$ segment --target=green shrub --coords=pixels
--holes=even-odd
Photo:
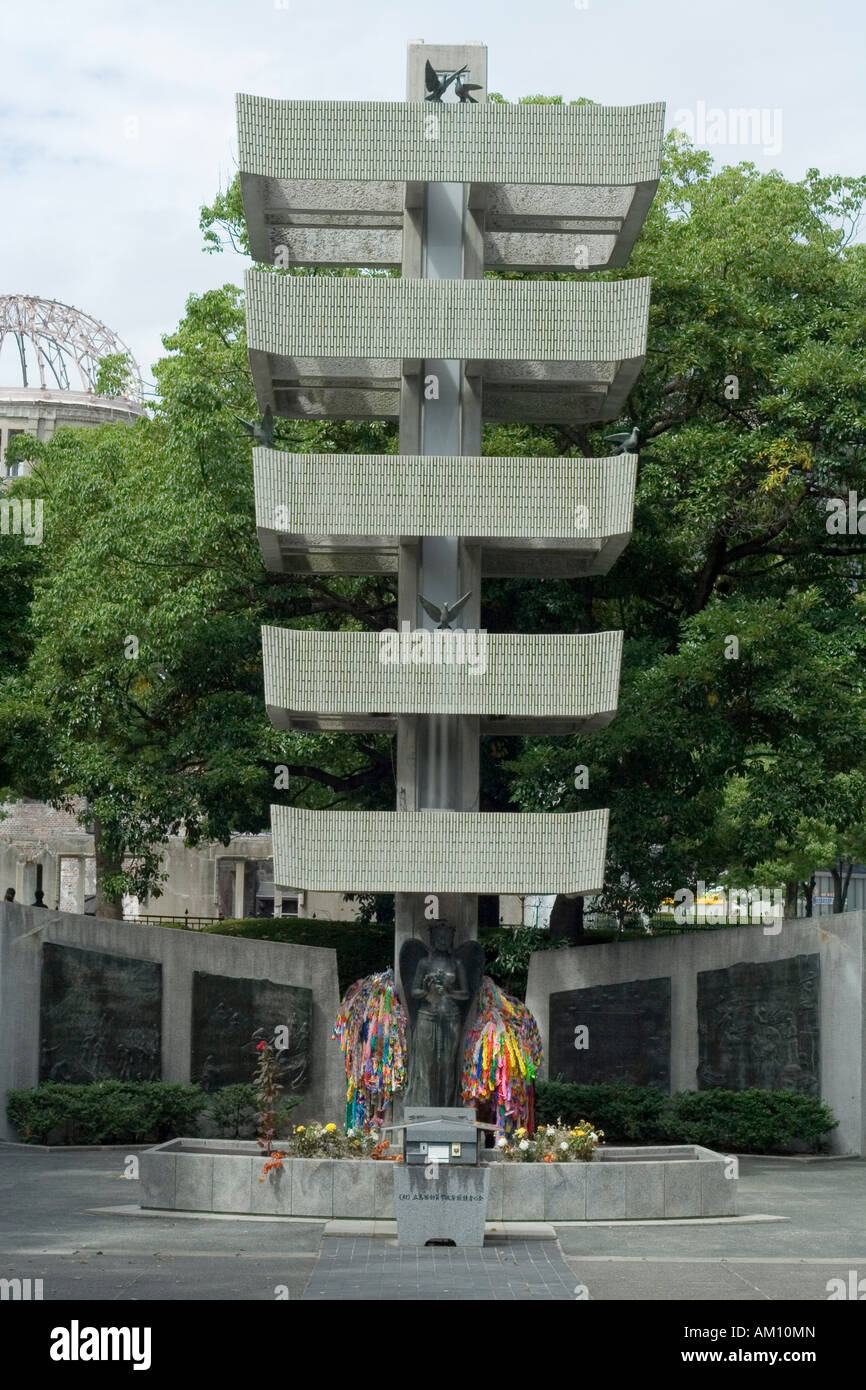
[[[555,1124],[559,1118],[568,1126],[577,1125],[585,1115],[591,1115],[593,1124],[604,1131],[606,1143],[641,1142],[661,1142],[665,1136],[663,1113],[668,1098],[655,1088],[620,1084],[593,1083],[581,1084],[547,1081],[536,1084],[535,1116],[538,1123]]]
[[[31,1090],[8,1090],[6,1108],[9,1122],[13,1125],[21,1140],[28,1143],[44,1144],[50,1132],[61,1126],[65,1129],[68,1112],[68,1100],[65,1110],[63,1103],[68,1087],[61,1083],[45,1083]]]
[[[706,1091],[677,1093],[670,1098],[671,1134],[680,1142],[695,1143],[737,1152],[764,1153],[782,1151],[794,1145],[818,1149],[823,1136],[838,1125],[829,1108],[816,1099],[798,1092],[750,1089],[741,1091],[711,1089]]]
[[[567,942],[552,938],[548,930],[529,926],[498,926],[479,929],[478,937],[485,950],[486,962],[485,971],[504,992],[521,999],[525,998],[530,957],[534,951],[557,949],[567,946]]]
[[[827,1106],[799,1092],[750,1089],[738,1092],[720,1089],[666,1095],[652,1087],[594,1083],[581,1084],[547,1081],[536,1084],[535,1113],[537,1123],[553,1124],[559,1119],[572,1126],[585,1114],[590,1114],[595,1125],[604,1131],[606,1143],[675,1143],[698,1144],[728,1152],[753,1153],[785,1152],[803,1146],[816,1151],[824,1138],[838,1123]]]
[[[158,1082],[103,1081],[82,1085],[46,1081],[32,1090],[10,1091],[7,1096],[7,1116],[25,1142],[46,1144],[50,1139],[67,1144],[95,1144],[161,1142],[176,1136],[195,1133],[199,1117],[207,1102],[207,1097],[198,1085]]]
[[[216,1132],[215,1137],[237,1139],[254,1135],[257,1107],[255,1087],[250,1083],[238,1083],[226,1086],[211,1094],[208,1099],[208,1116]]]

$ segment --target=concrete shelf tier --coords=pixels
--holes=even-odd
[[[479,716],[481,734],[563,734],[601,729],[614,718],[617,706],[622,640],[620,630],[584,635],[517,635],[453,632],[329,632],[262,628],[266,706],[276,728],[327,730],[343,729],[395,732],[397,715],[452,714]]]
[[[658,184],[664,113],[663,103],[619,107],[487,104],[474,107],[391,102],[285,101],[238,95],[237,112],[242,195],[253,257],[268,264],[327,265],[400,268],[417,219],[423,214],[427,183],[449,181],[465,185],[469,209],[484,216],[481,246],[484,270],[567,271],[625,266]]]
[[[559,814],[426,811],[317,811],[271,806],[275,877],[289,886],[295,877],[311,890],[356,892],[570,894],[598,892],[603,884],[608,812],[604,810]]]
[[[493,421],[561,423],[602,422],[618,418],[641,369],[645,354],[650,295],[649,278],[609,282],[563,281],[423,280],[364,276],[355,278],[295,278],[250,269],[245,276],[247,336],[251,369],[260,407],[293,418],[400,419],[403,378],[421,392],[425,361],[461,359],[468,390],[481,388],[482,418]]]
[[[419,536],[461,536],[480,548],[482,577],[565,577],[606,573],[629,541],[638,461],[636,454],[597,458],[381,455],[299,455],[258,448],[254,452],[257,529],[263,558],[269,569],[286,573],[396,574],[401,546],[416,543]]]

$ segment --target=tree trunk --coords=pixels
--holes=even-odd
[[[833,883],[833,913],[841,912],[841,875],[840,866],[837,864],[830,870]]]
[[[551,911],[549,927],[551,938],[557,940],[565,940],[575,946],[583,944],[584,938],[584,896],[568,897],[559,894],[555,900]]]
[[[834,885],[834,894],[833,913],[844,913],[849,887],[851,874],[853,869],[853,861],[847,861],[841,860],[836,863],[831,871]]]
[[[122,921],[123,913],[122,898],[109,898],[104,895],[102,885],[105,877],[120,872],[123,866],[117,858],[106,851],[103,844],[101,820],[96,816],[93,823],[93,829],[96,864],[96,882],[95,915],[99,917]]]
[[[845,911],[847,906],[847,899],[849,888],[851,875],[853,870],[853,860],[848,862],[844,875],[842,888],[841,901],[841,906],[840,911]]]
[[[813,899],[816,880],[814,874],[808,882],[803,883],[803,887],[805,895],[805,916],[810,919],[813,915]]]
[[[785,919],[796,919],[798,914],[799,883],[796,881],[789,881],[785,883]]]

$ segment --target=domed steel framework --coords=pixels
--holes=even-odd
[[[96,392],[97,373],[101,359],[108,355],[128,353],[131,371],[125,398],[140,402],[142,393],[140,369],[125,344],[108,328],[96,319],[69,305],[25,295],[0,295],[0,353],[7,335],[14,338],[18,350],[23,388],[35,385],[29,378],[29,363],[35,362],[40,388]],[[80,383],[70,379],[70,369],[76,371]]]

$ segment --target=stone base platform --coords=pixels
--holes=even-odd
[[[394,1161],[285,1158],[281,1169],[260,1180],[265,1159],[255,1142],[180,1138],[145,1151],[140,1155],[141,1206],[147,1209],[309,1217],[315,1219],[395,1220]],[[533,1222],[683,1218],[737,1215],[737,1178],[725,1176],[736,1166],[723,1156],[697,1145],[636,1148],[601,1147],[591,1163],[548,1164],[491,1162],[486,1220]]]

